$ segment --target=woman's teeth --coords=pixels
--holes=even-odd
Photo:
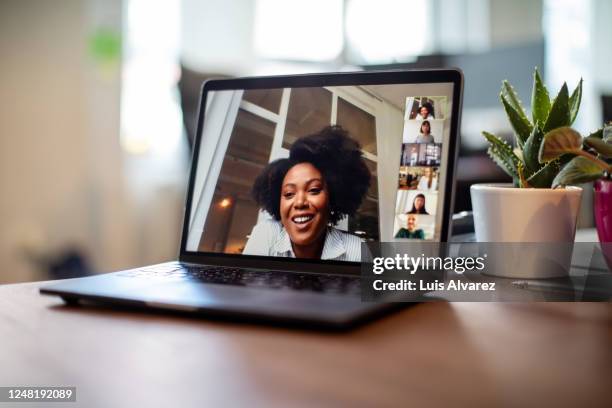
[[[293,222],[300,224],[306,223],[307,222],[314,218],[314,216],[310,215],[306,216],[302,216],[294,217],[292,219]]]

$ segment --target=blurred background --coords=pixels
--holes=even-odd
[[[456,211],[470,210],[469,185],[474,182],[506,180],[487,158],[480,132],[485,129],[510,138],[511,132],[497,98],[502,79],[509,79],[526,103],[530,100],[533,67],[539,66],[553,95],[565,80],[572,90],[582,76],[585,82],[581,112],[574,127],[585,133],[612,119],[612,2],[603,0],[245,0],[1,0],[0,9],[0,283],[17,282],[77,276],[171,260],[177,252],[190,151],[200,82],[210,77],[401,68],[459,67],[465,71],[465,89]],[[580,224],[589,226],[592,220],[588,203]]]

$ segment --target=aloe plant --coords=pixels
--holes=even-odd
[[[553,188],[590,182],[602,178],[611,178],[612,168],[612,124],[604,129],[600,129],[583,138],[578,132],[569,127],[554,129],[545,135],[539,151],[539,161],[544,164],[563,158],[571,158],[553,180],[552,186]]]
[[[539,154],[544,137],[550,131],[560,128],[567,128],[574,122],[579,110],[582,94],[582,78],[570,96],[566,82],[561,88],[556,97],[551,100],[547,89],[543,82],[537,67],[534,72],[533,86],[531,100],[531,118],[529,118],[517,94],[508,81],[503,81],[500,95],[500,99],[514,133],[515,139],[514,147],[501,138],[489,132],[482,132],[489,144],[488,153],[492,160],[503,170],[513,178],[514,185],[518,187],[548,188],[552,187],[553,182],[563,166],[571,158],[564,154],[558,156],[550,160],[540,161]]]

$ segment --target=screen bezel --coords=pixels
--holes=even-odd
[[[285,258],[237,254],[228,254],[212,252],[192,252],[186,250],[188,231],[195,179],[204,122],[204,116],[207,96],[210,91],[335,86],[383,85],[406,84],[453,83],[453,98],[449,145],[448,149],[443,211],[440,241],[445,242],[449,240],[451,232],[451,219],[454,202],[454,180],[458,151],[458,133],[463,91],[463,75],[460,69],[431,69],[429,70],[405,70],[350,72],[259,77],[252,77],[225,79],[211,79],[202,84],[196,134],[194,140],[180,246],[179,261],[200,264],[302,272],[350,274],[356,275],[360,273],[361,262],[354,262],[327,260],[314,260],[299,258]]]

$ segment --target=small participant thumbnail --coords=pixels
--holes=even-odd
[[[447,96],[419,96],[417,97],[406,97],[405,116],[405,120],[421,120],[446,119]]]
[[[418,121],[410,120],[404,122],[403,143],[431,144],[435,143],[438,144],[442,142],[443,138],[444,120],[426,120]]]
[[[435,215],[437,210],[437,202],[438,196],[437,192],[424,191],[418,190],[398,190],[396,204],[396,214],[412,214],[431,215]]]
[[[394,231],[393,235],[395,239],[433,239],[434,235],[435,219],[434,215],[404,214],[398,214],[395,218]]]
[[[400,167],[398,189],[403,190],[437,191],[438,187],[439,173],[439,168],[433,167]]]
[[[441,162],[442,145],[438,143],[425,144],[411,143],[403,143],[402,148],[400,166],[422,166],[439,167]]]

